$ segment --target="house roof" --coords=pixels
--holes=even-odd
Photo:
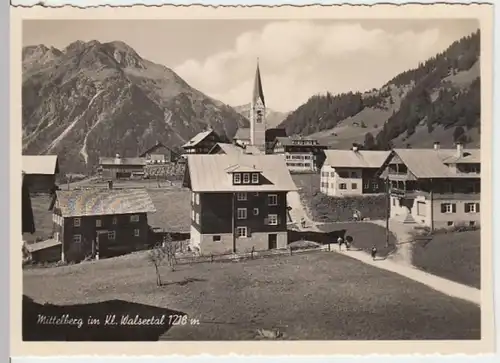
[[[133,165],[142,166],[146,165],[146,159],[143,157],[133,157],[127,158],[121,157],[119,158],[120,162],[119,164],[116,162],[117,158],[115,157],[100,157],[99,160],[99,164],[102,165]]]
[[[251,137],[250,132],[250,128],[238,128],[238,129],[233,139],[242,140],[250,140]]]
[[[26,174],[35,174],[52,175],[58,173],[59,169],[58,164],[58,155],[22,155],[22,171]]]
[[[211,152],[217,148],[220,148],[225,154],[240,153],[252,154],[257,155],[262,153],[258,148],[252,145],[249,145],[243,146],[227,143],[218,143],[209,151]]]
[[[58,246],[63,244],[59,241],[54,239],[49,239],[47,240],[30,244],[25,244],[26,249],[31,253],[39,251],[53,247]]]
[[[186,148],[194,147],[202,141],[214,131],[212,129],[208,129],[197,134],[181,147]]]
[[[171,152],[175,154],[175,152],[169,147],[158,141],[156,144],[146,150],[141,154],[140,153],[139,157],[144,157],[148,154],[152,152],[161,147],[163,147],[167,149]]]
[[[380,168],[390,153],[389,151],[356,150],[358,151],[350,150],[324,150],[326,158],[324,164],[333,167],[367,168]]]
[[[150,196],[145,189],[116,189],[111,190],[107,189],[89,189],[65,191],[56,191],[57,202],[63,217],[71,217],[88,216],[142,213],[152,213],[156,211]]]
[[[187,171],[192,190],[195,192],[226,192],[249,191],[295,191],[297,188],[291,177],[283,155],[253,155],[237,154],[235,153],[230,155],[226,154],[198,155],[187,155],[188,166]],[[233,185],[230,170],[236,167],[246,168],[244,170],[262,170],[262,176],[269,181],[260,185]]]
[[[446,164],[459,163],[463,162],[468,163],[473,162],[480,163],[480,150],[476,149],[462,151],[461,156],[458,156],[456,149],[441,149],[437,150],[431,149],[394,149],[393,154],[397,155],[415,177],[420,178],[472,177],[468,175],[462,175],[454,173]]]
[[[281,136],[277,136],[275,139],[275,143],[274,145],[279,142],[280,144],[284,146],[305,147],[310,146],[317,147],[326,146],[319,143],[318,139],[305,138],[291,137],[287,136],[285,137]],[[297,141],[311,141],[315,142],[311,144],[300,144],[294,143]]]

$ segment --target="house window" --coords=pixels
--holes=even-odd
[[[479,211],[479,203],[465,203],[464,206],[465,213],[478,213]]]
[[[469,226],[471,226],[471,227],[475,226],[475,221],[469,221]]]
[[[456,204],[454,203],[442,203],[441,206],[441,213],[456,213]]]
[[[115,217],[113,217],[112,222],[113,225],[116,225],[118,221],[118,219],[115,215]]]
[[[357,178],[358,176],[357,177],[357,172],[351,172],[350,175],[351,173],[350,177],[353,178]]]
[[[254,208],[253,211],[253,215],[255,216],[259,215],[259,208]]]
[[[392,206],[396,206],[396,200],[394,197],[392,200]]]
[[[248,173],[244,173],[243,176],[243,183],[245,184],[249,184],[250,182],[250,174]]]
[[[374,190],[378,190],[379,185],[378,182],[374,181],[372,181],[372,189]]]
[[[194,220],[195,220],[195,212],[193,209],[191,212],[191,219]]]
[[[259,182],[259,174],[257,173],[252,173],[251,182],[253,184],[258,184]]]
[[[268,225],[278,225],[278,216],[275,214],[269,214],[268,217]]]
[[[340,183],[339,185],[339,189],[343,189],[343,190],[347,189],[347,187],[346,183]]]
[[[233,183],[236,184],[241,184],[241,174],[239,173],[234,173],[233,176]]]
[[[247,209],[245,208],[238,208],[237,211],[237,219],[243,220],[241,219],[247,219]]]
[[[221,240],[221,236],[219,235],[214,235],[213,238],[213,242],[220,242]]]
[[[268,194],[268,205],[271,206],[277,206],[278,204],[278,196],[274,194],[270,194],[269,196]]]
[[[135,237],[139,237],[140,235],[140,230],[138,229],[134,229],[134,235]]]
[[[369,189],[370,187],[370,183],[368,182],[364,182],[364,189]]]
[[[102,222],[101,219],[96,219],[96,227],[101,227],[102,226]]]
[[[200,203],[200,197],[199,193],[196,193],[195,198],[195,203],[198,204]]]
[[[237,200],[240,201],[246,201],[247,199],[247,193],[243,192],[239,192],[238,194],[237,192]]]
[[[108,234],[108,239],[111,240],[115,240],[116,236],[116,232],[114,231],[109,231]]]
[[[247,227],[237,227],[236,230],[236,234],[237,238],[246,238],[247,236]]]
[[[75,234],[77,235],[73,235],[73,243],[78,244],[80,244],[82,239],[82,236],[79,234]]]
[[[199,213],[196,213],[195,216],[195,221],[198,225],[200,222],[200,217]]]
[[[139,215],[131,215],[130,217],[130,221],[133,222],[139,222]]]
[[[255,192],[254,195],[254,196],[258,197],[259,196],[259,192]]]
[[[352,183],[351,185],[351,189],[357,189],[357,183]]]
[[[81,225],[81,218],[74,218],[74,226],[76,227],[80,227]]]
[[[334,172],[330,172],[330,176],[333,177],[335,176],[335,173]],[[327,175],[328,177],[328,172]]]
[[[453,226],[454,222],[453,224],[453,221],[448,221],[447,224],[447,226]]]
[[[195,194],[193,191],[191,194],[191,200],[194,205],[195,202]]]

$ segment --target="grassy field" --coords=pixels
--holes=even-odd
[[[394,250],[396,239],[392,233],[389,233],[389,247],[386,247],[386,231],[383,227],[367,222],[352,222],[350,223],[335,223],[318,226],[322,231],[329,233],[333,231],[345,230],[345,235],[353,237],[352,249],[362,249],[369,253],[374,244],[377,248],[377,256],[384,257]]]
[[[191,218],[190,213],[190,194],[188,189],[172,188],[174,189],[160,190],[148,190],[157,211],[148,215],[149,224],[153,227],[163,228],[168,232],[189,232],[190,222]]]
[[[480,288],[480,277],[481,273],[480,264],[480,243],[481,245],[480,230],[475,231],[455,232],[435,235],[430,243],[425,245],[416,243],[413,248],[413,265],[427,272],[464,284],[478,288]]]
[[[23,270],[23,294],[40,304],[49,302],[60,306],[42,307],[33,303],[24,303],[23,329],[33,339],[50,339],[56,334],[59,339],[152,340],[256,340],[258,329],[279,329],[284,339],[325,340],[360,339],[364,340],[423,339],[480,339],[480,309],[473,304],[452,298],[398,275],[375,268],[338,254],[322,252],[238,262],[180,265],[173,273],[165,266],[161,269],[166,285],[156,287],[154,267],[148,263],[144,251],[129,256],[54,268]],[[166,314],[185,314],[190,318],[199,319],[199,324],[173,325],[166,320],[161,326],[112,327],[99,329],[87,324],[88,315],[100,317],[106,312],[145,316]],[[82,317],[83,329],[72,329],[64,326],[51,329],[34,322],[39,311],[54,315],[68,313]]]

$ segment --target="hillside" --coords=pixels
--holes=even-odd
[[[38,45],[23,48],[22,120],[23,154],[35,154],[56,153],[60,156],[63,172],[89,171],[95,166],[99,156],[112,156],[118,153],[124,156],[135,156],[159,140],[171,146],[179,146],[204,129],[211,127],[223,137],[231,138],[239,127],[248,127],[248,120],[228,106],[203,94],[190,86],[172,70],[144,59],[130,47],[122,42],[101,43],[96,41],[86,42],[76,41],[63,50]]]
[[[379,89],[374,89],[368,92],[347,93],[336,95],[315,95],[297,109],[289,114],[280,126],[285,128],[289,134],[297,134],[308,135],[336,148],[348,148],[354,143],[367,143],[367,147],[385,149],[392,146],[405,147],[428,147],[438,140],[444,147],[451,146],[460,133],[460,140],[478,148],[480,139],[480,36],[478,32],[454,42],[448,49],[423,63],[416,68],[399,74]]]
[[[273,128],[277,126],[286,118],[289,113],[275,111],[266,107],[266,121],[269,128]],[[251,103],[234,107],[233,107],[236,111],[245,117],[245,118],[250,119],[250,111]]]

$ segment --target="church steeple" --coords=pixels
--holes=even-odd
[[[265,107],[265,102],[260,73],[259,63],[259,59],[257,57],[257,65],[254,83],[253,95],[253,99],[252,100],[254,104],[258,102],[256,101],[260,98],[261,102]]]
[[[266,108],[262,84],[258,59],[257,60],[257,67],[255,75],[255,79],[250,111],[250,143],[262,150],[265,150],[266,114]]]

